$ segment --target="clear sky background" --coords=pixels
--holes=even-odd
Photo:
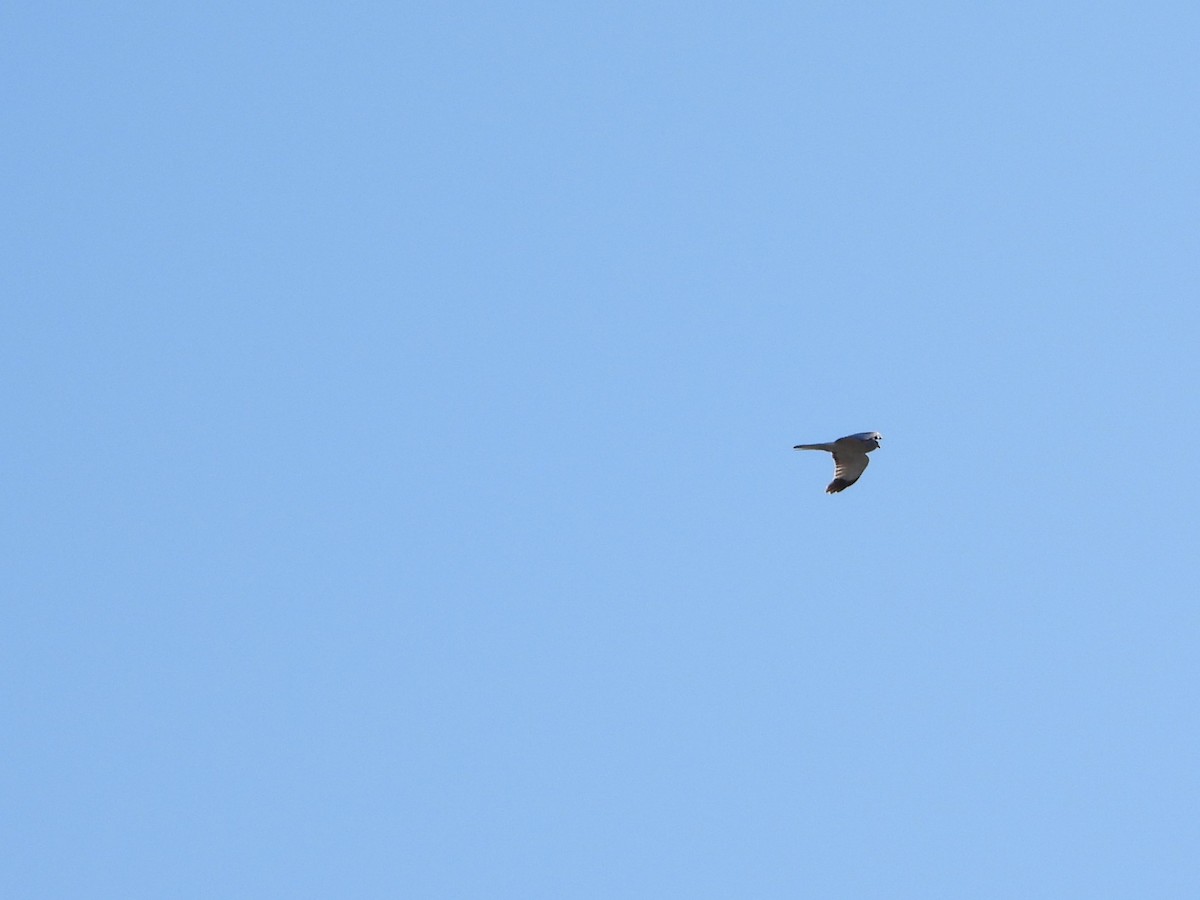
[[[0,14],[4,103],[0,355],[3,376],[2,895],[33,898],[879,898],[1200,897],[1200,615],[1197,611],[1197,362],[1200,213],[1200,9],[1193,3],[237,2],[15,3]],[[790,447],[864,430],[886,436],[859,484],[829,497],[830,458]]]

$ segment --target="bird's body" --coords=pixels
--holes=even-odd
[[[794,450],[819,450],[832,452],[835,464],[835,478],[826,488],[827,493],[840,492],[854,483],[862,474],[869,462],[867,454],[881,446],[882,435],[877,432],[864,432],[840,438],[835,441],[827,443],[795,445]]]

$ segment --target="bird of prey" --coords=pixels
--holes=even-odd
[[[830,443],[807,444],[795,445],[794,450],[819,450],[832,452],[835,465],[835,478],[826,488],[827,493],[840,492],[856,482],[865,470],[869,462],[867,454],[881,446],[882,435],[877,432],[864,432],[840,438]]]

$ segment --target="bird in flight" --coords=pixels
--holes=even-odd
[[[840,492],[856,482],[865,470],[869,462],[867,454],[881,446],[882,436],[879,432],[864,432],[840,438],[830,443],[807,444],[795,445],[794,450],[819,450],[832,452],[835,465],[835,478],[826,488],[827,493]]]

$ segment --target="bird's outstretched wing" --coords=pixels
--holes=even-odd
[[[865,470],[869,463],[869,459],[866,453],[838,450],[833,453],[835,465],[835,478],[826,488],[826,493],[835,493],[843,490],[856,482]]]

